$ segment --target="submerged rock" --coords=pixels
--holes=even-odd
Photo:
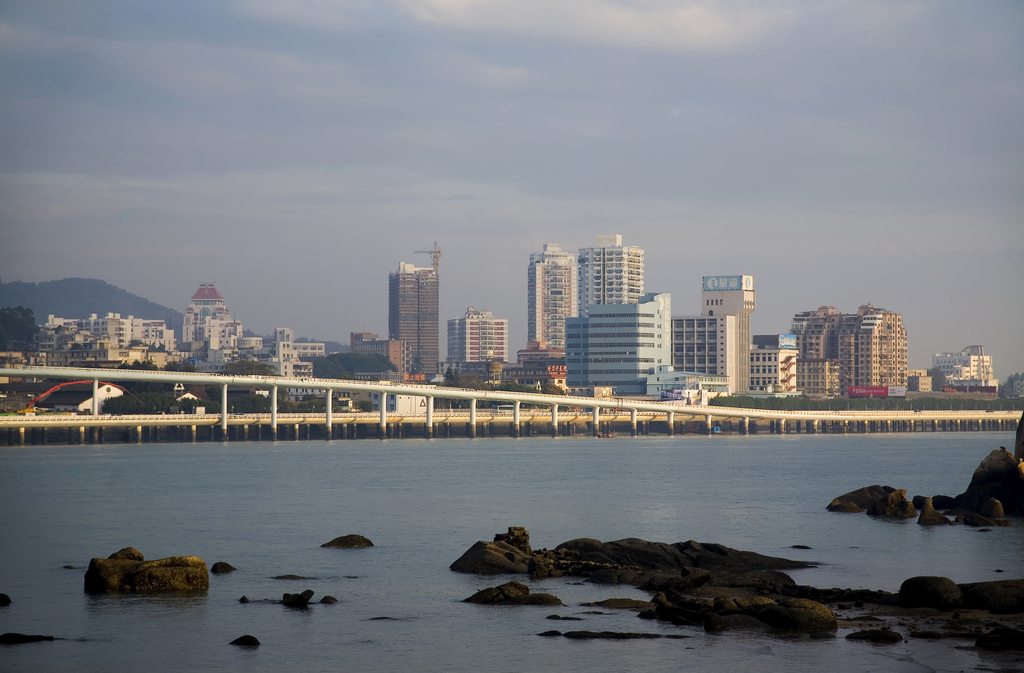
[[[257,638],[251,635],[243,635],[228,643],[231,645],[245,647],[258,647],[261,643]]]
[[[963,595],[959,587],[950,578],[935,576],[919,576],[907,579],[902,583],[899,594],[899,604],[901,608],[932,608],[940,610],[949,610],[963,606]]]
[[[971,609],[980,609],[987,610],[995,614],[1013,614],[1024,613],[1024,578],[1015,580],[1002,580],[986,582],[959,584],[958,586],[962,593],[964,607]]]
[[[195,556],[176,556],[150,561],[141,561],[129,559],[112,559],[92,558],[84,580],[85,590],[90,592],[125,591],[206,590],[209,586],[209,573],[203,559]]]
[[[321,545],[321,547],[336,548],[347,548],[370,547],[374,546],[372,542],[367,538],[363,536],[355,534],[351,534],[337,537],[330,541]]]
[[[868,629],[851,633],[846,636],[846,640],[863,640],[878,644],[895,644],[903,641],[902,635],[897,632],[886,629]]]
[[[314,594],[314,591],[308,589],[298,594],[284,593],[282,599],[281,603],[286,606],[291,607],[307,607],[311,598]]]
[[[210,572],[217,574],[233,572],[236,568],[225,562],[216,562],[210,567]]]
[[[8,645],[23,644],[44,641],[54,641],[54,636],[38,635],[30,635],[18,633],[5,633],[0,635],[0,645]]]
[[[991,632],[982,635],[977,638],[975,645],[979,648],[992,651],[1024,651],[1024,631],[1019,630],[1006,627],[996,627]]]
[[[557,597],[546,593],[531,594],[529,587],[518,582],[509,582],[500,586],[482,590],[467,598],[462,602],[492,605],[564,605]]]
[[[583,603],[581,605],[588,607],[599,607],[607,609],[619,609],[639,611],[655,608],[654,604],[648,601],[644,601],[628,598],[611,598],[600,601]]]

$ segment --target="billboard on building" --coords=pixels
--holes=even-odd
[[[735,275],[733,276],[703,276],[703,290],[708,291],[731,290],[753,290],[753,276]]]
[[[795,334],[779,334],[779,348],[797,348],[797,342]]]
[[[848,390],[848,397],[906,397],[906,386],[851,386]]]

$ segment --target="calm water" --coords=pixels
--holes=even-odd
[[[983,534],[964,526],[929,530],[915,524],[828,513],[823,507],[836,495],[868,484],[889,484],[915,494],[956,494],[964,490],[975,466],[994,447],[1013,444],[1010,432],[889,435],[479,440],[294,442],[5,448],[0,451],[0,591],[13,597],[13,605],[0,609],[0,632],[47,633],[66,640],[0,648],[1,670],[131,670],[492,671],[849,670],[955,670],[1001,666],[1000,659],[922,641],[886,648],[837,640],[811,642],[738,635],[716,636],[637,619],[633,613],[590,615],[568,627],[543,619],[548,613],[577,614],[581,601],[648,596],[630,587],[575,586],[565,578],[530,583],[561,598],[568,608],[498,608],[461,604],[461,599],[500,580],[453,574],[447,566],[475,541],[517,524],[528,528],[534,548],[584,536],[610,540],[633,536],[670,543],[690,539],[819,562],[818,568],[792,573],[803,584],[896,590],[907,576],[942,574],[961,582],[1024,576],[1024,525]],[[151,559],[184,553],[232,563],[238,572],[212,577],[209,592],[197,595],[85,595],[81,583],[88,560],[132,545]],[[691,639],[638,642],[577,642],[534,635],[549,628],[684,633]],[[272,599],[308,588],[341,602],[298,611],[271,604],[239,604],[237,598]],[[359,550],[321,549],[320,544],[348,532],[368,536],[377,546]],[[256,635],[264,645],[252,652],[226,645],[241,634]],[[270,579],[289,572],[311,578],[297,583]]]

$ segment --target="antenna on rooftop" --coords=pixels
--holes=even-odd
[[[428,254],[432,255],[433,261],[433,269],[436,277],[438,273],[439,260],[443,251],[437,247],[436,241],[431,248],[415,251],[415,254]]]

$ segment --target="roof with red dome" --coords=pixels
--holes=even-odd
[[[217,300],[224,301],[224,299],[217,290],[213,284],[204,284],[206,283],[200,285],[199,289],[197,291],[191,298],[191,300]]]

